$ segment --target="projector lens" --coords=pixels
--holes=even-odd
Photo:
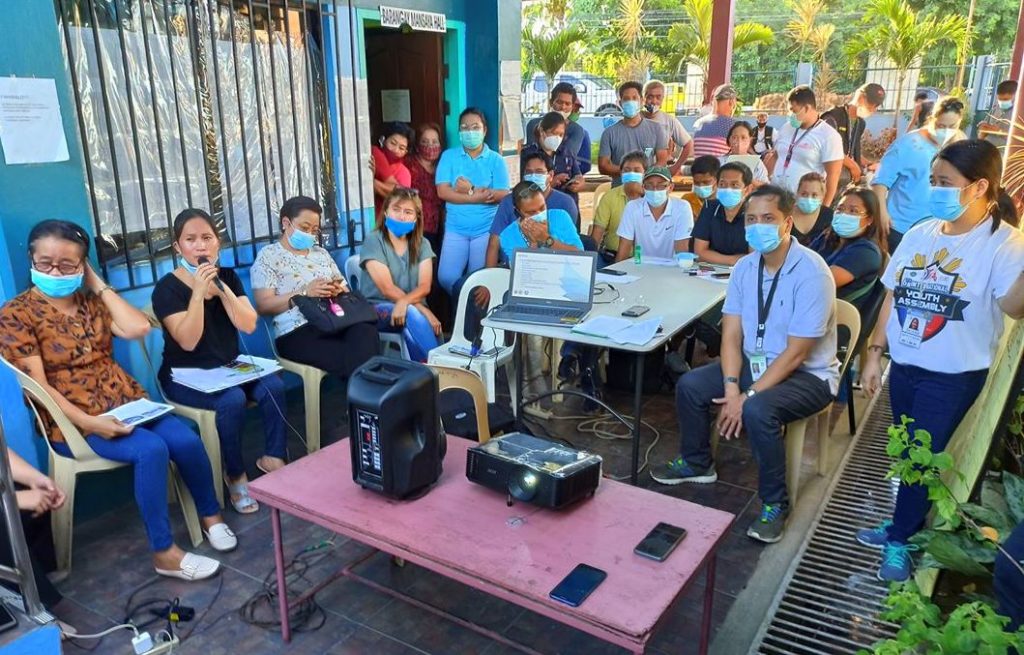
[[[535,496],[539,482],[539,479],[535,472],[525,467],[520,467],[510,475],[508,483],[509,494],[514,498],[521,501],[530,501]]]

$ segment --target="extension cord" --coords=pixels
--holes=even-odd
[[[531,416],[545,420],[550,420],[554,418],[554,412],[550,410],[546,410],[542,409],[539,403],[532,403],[525,406],[522,411]]]
[[[173,636],[170,640],[155,642],[153,646],[150,650],[144,652],[142,655],[160,655],[170,653],[179,646],[179,640],[177,636]]]

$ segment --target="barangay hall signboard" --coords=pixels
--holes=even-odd
[[[426,31],[443,33],[447,32],[446,15],[438,13],[411,10],[381,5],[379,9],[381,17],[381,23],[382,27],[400,28],[404,25],[408,25],[413,31]]]

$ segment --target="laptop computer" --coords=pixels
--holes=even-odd
[[[516,249],[513,254],[511,266],[510,285],[507,301],[492,312],[491,317],[498,320],[553,326],[571,327],[582,321],[591,310],[597,266],[597,254],[592,252],[570,251],[556,251],[545,249]]]

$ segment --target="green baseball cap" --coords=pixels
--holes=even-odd
[[[672,176],[667,166],[654,166],[647,169],[644,175],[644,180],[651,177],[660,177],[670,182],[672,181]]]

